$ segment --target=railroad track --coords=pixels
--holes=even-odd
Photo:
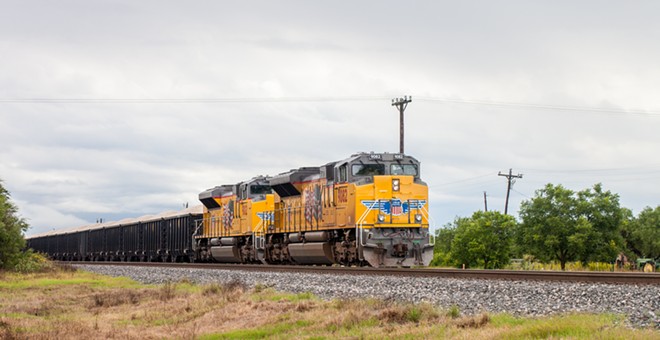
[[[532,280],[549,281],[588,282],[634,284],[649,284],[660,285],[660,273],[624,272],[589,272],[535,271],[452,269],[424,268],[382,268],[360,267],[314,266],[275,266],[240,264],[161,263],[157,262],[60,262],[58,263],[93,265],[147,266],[156,267],[238,270],[284,272],[362,275],[375,275],[421,277],[444,277],[464,279]]]

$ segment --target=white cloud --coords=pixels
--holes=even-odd
[[[491,4],[414,2],[401,14],[400,4],[394,1],[341,4],[252,2],[231,4],[202,1],[184,5],[176,2],[66,2],[55,5],[41,1],[26,1],[5,6],[0,17],[0,99],[40,98],[143,99],[221,98],[243,99],[280,97],[329,100],[162,103],[0,103],[0,175],[35,228],[94,221],[97,217],[118,218],[175,209],[195,200],[200,191],[216,185],[236,182],[261,174],[275,174],[295,167],[321,165],[359,151],[396,151],[398,147],[398,115],[386,98],[413,94],[413,102],[406,112],[406,150],[422,161],[424,180],[431,186],[431,208],[439,225],[483,207],[483,190],[488,192],[490,209],[503,209],[505,180],[496,173],[511,168],[526,175],[514,186],[510,211],[547,182],[566,183],[580,190],[598,182],[621,195],[621,202],[637,211],[647,205],[659,204],[651,189],[660,185],[660,175],[653,156],[658,153],[660,120],[659,116],[565,110],[564,106],[660,111],[657,61],[660,57],[656,4],[619,5],[592,2],[549,5],[519,1]],[[545,108],[479,104],[484,101],[550,105]],[[331,100],[349,98],[381,97],[385,100]],[[453,102],[422,100],[426,98],[457,99]]]
[[[72,214],[65,214],[51,207],[42,205],[34,205],[24,201],[14,200],[14,201],[20,208],[20,214],[30,226],[27,232],[28,235],[41,233],[62,228],[68,228],[88,224],[88,221],[79,218]]]

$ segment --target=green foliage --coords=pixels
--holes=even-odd
[[[15,265],[13,269],[17,272],[24,273],[34,273],[46,271],[54,270],[52,263],[44,256],[40,254],[35,253],[30,249],[24,252],[20,253],[18,257]]]
[[[451,253],[434,253],[434,256],[431,262],[430,261],[430,266],[435,267],[454,267],[458,265],[454,259],[453,258]]]
[[[406,315],[407,320],[411,322],[415,322],[416,323],[420,321],[422,314],[422,313],[421,309],[416,306],[412,306],[408,311]]]
[[[574,192],[559,185],[555,186],[548,184],[545,188],[537,191],[536,196],[530,200],[521,202],[520,216],[522,220],[523,242],[528,247],[527,251],[542,260],[549,261],[554,258],[560,261],[563,269],[566,262],[577,257],[577,253],[584,250],[580,244],[572,244],[571,240],[576,241],[581,238],[568,238],[577,232],[579,224],[585,221],[575,214],[577,202],[574,196]]]
[[[597,338],[626,338],[626,333],[618,333],[618,330],[612,328],[612,325],[622,321],[620,316],[605,314],[596,315],[588,314],[567,314],[535,319],[523,319],[504,314],[493,316],[492,324],[498,327],[509,326],[509,330],[506,334],[506,339],[532,339],[565,338],[590,339]]]
[[[641,211],[637,217],[633,219],[622,228],[622,234],[626,241],[627,246],[636,257],[647,258],[660,258],[660,205],[654,209],[647,207]]]
[[[434,251],[434,257],[430,264],[432,266],[455,266],[456,264],[451,253],[451,245],[455,236],[457,226],[459,222],[460,218],[457,218],[453,223],[445,225],[443,228],[436,231]]]
[[[7,269],[13,269],[21,258],[21,251],[25,246],[25,240],[22,234],[27,230],[28,226],[23,219],[18,216],[18,211],[16,207],[10,200],[9,192],[5,189],[0,180],[0,268]]]
[[[460,315],[460,309],[457,305],[453,305],[447,310],[446,315],[449,317],[453,319],[458,318]]]
[[[619,196],[609,191],[603,191],[602,184],[596,184],[590,189],[583,190],[577,193],[579,205],[578,206],[578,213],[585,217],[591,226],[589,234],[589,238],[583,241],[591,249],[587,252],[583,253],[579,259],[585,264],[590,261],[599,262],[612,262],[623,248],[624,241],[620,234],[620,230],[626,218],[626,209],[621,208],[619,202]]]
[[[537,191],[533,199],[521,202],[520,216],[522,220],[519,239],[522,243],[522,251],[531,254],[544,261],[550,261],[554,259],[560,262],[562,271],[568,261],[580,260],[584,263],[591,261],[611,262],[623,246],[623,240],[619,232],[622,225],[625,221],[625,209],[620,208],[618,195],[603,190],[601,185],[597,184],[591,189],[587,189],[577,193],[560,185],[547,184],[544,188]]]
[[[220,333],[201,336],[200,339],[257,339],[277,337],[281,337],[288,333],[300,328],[304,328],[311,325],[310,321],[300,320],[293,323],[286,321],[257,328],[251,329],[243,329]]]
[[[457,220],[457,226],[451,248],[451,253],[454,259],[459,263],[470,267],[474,267],[478,266],[490,269],[501,268],[509,263],[511,256],[511,244],[516,223],[514,218],[496,211],[485,212],[477,211],[470,218],[460,219]]]

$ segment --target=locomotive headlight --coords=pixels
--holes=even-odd
[[[385,216],[382,214],[378,214],[377,219],[378,222],[380,223],[384,223],[385,220]]]
[[[421,223],[422,221],[422,215],[420,214],[416,214],[415,216],[415,220],[417,223]]]
[[[392,190],[398,192],[400,189],[400,179],[395,178],[395,179],[392,180]]]

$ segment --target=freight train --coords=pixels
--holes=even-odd
[[[365,265],[376,267],[427,266],[433,257],[432,236],[429,231],[428,188],[420,175],[420,162],[410,155],[372,152],[355,154],[346,159],[319,166],[294,169],[275,176],[259,176],[240,183],[217,186],[198,194],[203,205],[176,212],[106,223],[99,223],[67,230],[53,231],[28,238],[29,247],[60,260],[206,262],[282,264]]]
[[[174,211],[111,222],[96,223],[68,229],[54,230],[27,237],[27,247],[42,253],[55,260],[68,261],[127,261],[160,262],[191,262],[195,260],[191,242],[191,236],[202,215],[202,206],[198,205],[181,211]]]

